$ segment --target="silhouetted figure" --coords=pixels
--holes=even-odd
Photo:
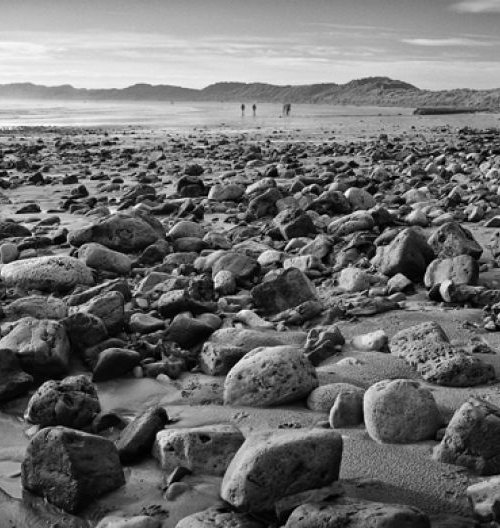
[[[285,103],[283,106],[283,110],[282,115],[286,117],[288,117],[290,113],[291,109],[291,104],[289,103]]]
[[[241,104],[241,108],[242,116],[246,115],[245,114],[245,104]]]
[[[255,118],[256,116],[257,104],[256,106],[255,102],[252,107],[253,115]]]

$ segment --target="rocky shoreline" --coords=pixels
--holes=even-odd
[[[297,131],[243,132],[198,129],[188,134],[140,129],[28,129],[5,131],[0,135],[0,305],[0,517],[5,526],[27,527],[64,526],[109,528],[286,527],[469,527],[498,525],[500,394],[498,348],[500,344],[500,138],[499,131],[445,128],[339,142]]]

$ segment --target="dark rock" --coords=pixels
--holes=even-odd
[[[432,248],[438,258],[449,258],[461,255],[469,255],[475,259],[479,259],[483,250],[470,231],[456,222],[448,222],[439,227],[437,231],[428,239],[428,243]]]
[[[33,381],[33,377],[21,369],[21,365],[19,361],[12,350],[6,349],[0,349],[0,404],[15,398],[24,394],[32,387]]]
[[[140,363],[141,355],[137,352],[133,350],[118,348],[108,348],[100,353],[94,368],[92,378],[94,382],[100,382],[110,380],[129,372]]]

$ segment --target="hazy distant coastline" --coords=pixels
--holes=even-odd
[[[210,85],[202,89],[195,89],[169,85],[136,84],[122,89],[95,89],[75,88],[70,85],[46,86],[29,83],[16,83],[0,85],[0,97],[5,98],[94,101],[126,100],[135,101],[214,101],[227,102],[234,101],[307,103],[412,107],[428,107],[426,106],[476,108],[500,111],[500,88],[487,90],[458,89],[437,91],[423,90],[411,84],[385,77],[370,77],[343,84],[330,83],[281,86],[263,83],[222,82]]]

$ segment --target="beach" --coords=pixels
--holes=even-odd
[[[376,442],[362,425],[334,428],[344,440],[340,479],[348,498],[414,506],[430,517],[433,526],[475,526],[465,489],[482,479],[472,470],[431,459],[452,415],[473,396],[500,407],[499,359],[500,331],[485,327],[487,303],[476,301],[482,291],[499,291],[500,279],[495,240],[499,225],[487,222],[500,215],[498,176],[500,169],[499,115],[413,116],[411,110],[293,105],[290,118],[282,118],[278,105],[258,104],[257,117],[239,115],[238,105],[131,104],[115,105],[88,103],[28,105],[20,101],[4,106],[0,114],[0,178],[2,207],[3,243],[17,248],[16,258],[2,262],[2,338],[6,338],[21,317],[33,315],[29,308],[8,312],[13,302],[31,295],[58,298],[66,311],[62,323],[80,310],[74,296],[103,284],[96,296],[124,290],[119,324],[95,342],[82,345],[86,333],[72,335],[68,368],[54,378],[80,374],[95,375],[85,351],[113,337],[141,356],[131,368],[95,382],[101,414],[115,414],[126,423],[154,406],[165,408],[169,420],[166,429],[233,424],[246,437],[253,432],[328,428],[329,412],[314,410],[305,396],[285,403],[245,405],[225,401],[228,373],[212,375],[199,361],[201,347],[223,328],[278,334],[300,349],[313,329],[338,328],[344,339],[313,365],[318,385],[347,383],[365,391],[381,380],[417,380],[433,397],[444,423],[423,441]],[[190,471],[169,495],[165,480],[167,473],[147,451],[135,464],[124,464],[125,485],[88,502],[76,515],[93,527],[105,516],[148,516],[164,528],[173,528],[185,517],[220,503],[221,476]],[[433,260],[472,254],[459,249],[440,256],[439,247],[404,287],[390,289],[387,282],[396,274],[374,259],[379,247],[390,245],[403,230],[412,229],[425,241],[450,222],[466,228],[481,251],[467,262],[474,270],[462,284],[479,289],[460,299],[440,289],[447,276],[425,286],[424,273]],[[440,325],[452,346],[470,350],[472,357],[494,369],[494,377],[453,384],[426,381],[413,365],[389,350],[392,337],[403,329],[431,321]],[[7,266],[40,257],[70,257],[86,263],[81,247],[95,242],[128,257],[128,271],[89,263],[91,281],[61,289],[10,277]],[[16,500],[22,498],[21,465],[29,442],[42,427],[25,419],[26,407],[40,381],[36,381],[27,391],[0,403],[0,487]],[[288,269],[298,269],[314,287],[314,296],[271,313],[258,304],[254,289]],[[125,247],[119,230],[107,238],[85,229],[121,215],[139,219],[145,216],[154,241]],[[166,358],[166,350],[185,360],[177,377],[163,369],[148,376],[146,364]],[[162,308],[161,296],[182,290],[188,299],[179,309]],[[219,267],[221,285],[217,286],[216,260],[208,261],[218,252],[246,259]],[[28,526],[10,500],[0,500],[0,514]],[[181,316],[200,324],[180,330],[176,346],[172,345],[172,324]],[[383,345],[361,346],[355,337],[383,331]],[[121,435],[118,424],[102,430],[99,434],[114,441]],[[358,270],[355,279],[342,274],[346,268]],[[148,290],[143,280],[160,273]],[[359,221],[361,226],[345,230],[350,221]],[[405,263],[409,276],[414,272],[411,263]],[[291,221],[283,211],[295,211]],[[385,242],[377,239],[391,231]]]

